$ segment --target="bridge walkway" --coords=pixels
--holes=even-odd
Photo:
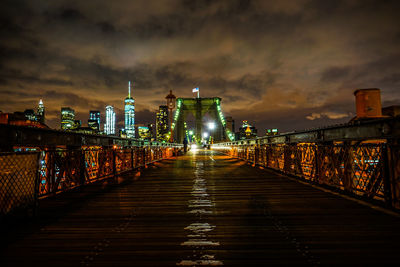
[[[302,264],[306,265],[329,264],[370,264],[399,263],[398,254],[400,246],[400,219],[358,203],[295,181],[271,171],[252,167],[239,160],[229,158],[212,151],[198,151],[173,159],[159,162],[143,171],[137,180],[85,199],[75,209],[63,209],[61,205],[57,212],[57,219],[50,220],[51,214],[42,213],[40,230],[20,232],[1,249],[0,266],[219,266],[264,266],[268,264]]]

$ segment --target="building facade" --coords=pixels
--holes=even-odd
[[[160,107],[159,105],[159,110],[156,115],[156,140],[159,141],[167,141],[168,137],[167,137],[169,129],[169,119],[168,114],[169,116],[168,107],[165,105],[161,105]]]
[[[105,134],[110,135],[115,135],[115,126],[116,114],[115,114],[113,106],[109,106],[111,105],[107,106],[106,107],[106,122],[104,126],[104,130]]]
[[[128,91],[128,96],[125,100],[125,106],[124,110],[125,114],[125,131],[127,138],[134,138],[135,136],[135,101],[131,96],[131,84],[129,80]]]
[[[140,126],[136,127],[138,128],[138,138],[144,140],[150,140],[151,138],[151,134],[149,128],[150,127],[144,126]]]
[[[37,112],[37,121],[43,124],[45,124],[45,109],[42,99],[40,99],[39,102]]]
[[[243,122],[242,127],[239,128],[239,133],[238,131],[237,136],[236,140],[251,139],[256,138],[257,136],[257,129],[253,126],[251,126],[246,120],[244,121]]]
[[[68,107],[62,107],[61,110],[61,129],[64,130],[72,130],[76,128],[75,125],[75,111],[72,109]]]
[[[100,132],[100,121],[101,123],[100,116],[100,111],[95,110],[91,110],[89,113],[88,127],[89,127],[94,130],[93,131],[97,133]]]
[[[26,109],[24,112],[25,118],[30,121],[38,121],[37,115],[35,113],[33,109]]]

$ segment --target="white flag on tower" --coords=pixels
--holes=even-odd
[[[193,93],[198,92],[199,92],[199,87],[197,87],[193,89],[192,90]]]

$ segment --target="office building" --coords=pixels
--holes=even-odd
[[[134,126],[135,120],[135,101],[131,96],[131,83],[129,80],[128,87],[128,96],[125,100],[125,110],[124,108],[125,114],[125,131],[127,138],[134,138],[135,136],[135,130]]]
[[[155,135],[156,137],[155,132],[155,124],[153,123],[149,123],[151,124],[148,124],[150,139],[151,141],[155,141]]]
[[[39,102],[37,110],[37,121],[43,124],[45,124],[45,109],[42,99],[40,99]]]
[[[75,125],[75,111],[72,109],[68,107],[62,107],[61,110],[61,129],[64,130],[72,130],[76,128]]]
[[[266,131],[265,135],[268,136],[272,136],[277,135],[279,134],[278,129],[274,128],[272,129],[266,129]]]
[[[143,126],[138,126],[138,138],[144,140],[150,140],[151,138],[151,136],[150,132],[149,127]]]
[[[161,105],[160,107],[159,105],[159,110],[156,115],[156,137],[157,141],[167,141],[168,137],[167,137],[169,129],[169,125],[168,108],[166,105]]]
[[[31,121],[37,121],[37,117],[33,109],[26,109],[24,112],[25,119]]]
[[[94,130],[93,131],[97,133],[100,132],[100,111],[95,110],[91,110],[89,113],[88,127],[89,127]]]
[[[109,106],[111,105],[107,106],[106,107],[106,122],[104,126],[104,130],[105,134],[110,135],[115,135],[115,124],[116,114],[115,114],[113,106]]]
[[[257,136],[257,129],[253,126],[250,125],[246,119],[245,121],[243,121],[242,127],[239,128],[239,133],[238,131],[236,140],[250,139],[258,137]]]

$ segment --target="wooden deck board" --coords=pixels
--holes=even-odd
[[[15,238],[8,239],[1,252],[0,266],[175,266],[179,265],[194,266],[206,265],[245,266],[264,266],[268,264],[356,264],[361,265],[370,264],[399,263],[397,252],[400,248],[400,219],[340,197],[294,181],[270,171],[251,167],[243,162],[207,151],[200,151],[196,154],[190,153],[175,160],[166,160],[142,171],[140,179],[108,190],[99,192],[68,209],[63,208],[69,195],[61,196],[53,204],[43,199],[39,228],[27,230],[21,229],[14,232]]]

